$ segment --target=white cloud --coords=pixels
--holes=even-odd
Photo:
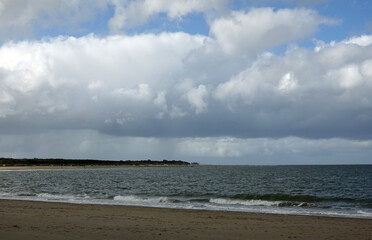
[[[328,74],[329,77],[341,87],[344,88],[350,88],[355,87],[362,83],[363,78],[359,70],[359,66],[354,64],[350,65],[348,65],[338,69],[330,71]]]
[[[115,36],[104,38],[100,38],[90,35],[80,38],[66,37],[60,37],[42,41],[11,43],[4,44],[0,49],[0,84],[2,91],[2,104],[6,104],[9,111],[3,111],[2,115],[28,112],[33,113],[47,113],[50,109],[61,110],[78,108],[79,103],[83,109],[78,110],[78,115],[91,109],[99,99],[114,108],[124,107],[130,103],[119,99],[145,100],[151,102],[156,97],[154,92],[166,91],[168,83],[181,76],[183,69],[183,59],[192,49],[199,48],[203,43],[204,37],[178,33],[173,34],[147,35],[141,35],[133,37]],[[18,104],[14,104],[4,99],[13,99]]]
[[[89,82],[88,88],[92,90],[102,88],[103,84],[101,81],[95,81],[90,83]]]
[[[261,84],[262,72],[260,72],[256,65],[251,67],[245,70],[240,73],[236,76],[234,76],[228,81],[224,83],[219,84],[216,89],[214,93],[214,97],[219,100],[226,100],[228,101],[238,99],[244,99],[244,102],[248,104],[254,99],[259,85]]]
[[[364,35],[357,37],[353,37],[347,40],[343,41],[343,43],[348,44],[355,44],[361,46],[368,46],[372,44],[372,36],[368,35]]]
[[[43,41],[11,43],[3,45],[0,49],[0,95],[2,131],[17,129],[17,124],[32,129],[44,126],[51,128],[89,128],[111,134],[137,136],[205,136],[212,135],[250,137],[281,137],[292,135],[303,137],[339,137],[360,138],[370,125],[371,115],[368,110],[372,103],[372,75],[370,70],[372,47],[343,42],[328,44],[316,51],[294,48],[281,57],[270,54],[264,54],[252,63],[240,68],[236,73],[229,72],[228,78],[215,78],[219,74],[226,74],[224,69],[237,61],[229,55],[221,62],[222,56],[210,60],[212,65],[203,66],[201,75],[198,59],[190,60],[190,56],[206,54],[204,46],[212,43],[209,38],[181,33],[155,35],[149,34],[130,37],[116,36],[101,38],[91,35],[79,38],[67,38],[61,37]],[[336,120],[337,124],[329,128]],[[209,48],[215,52],[219,49]]]
[[[208,93],[207,89],[205,85],[200,85],[196,88],[194,88],[188,91],[185,95],[188,101],[195,110],[196,115],[201,113],[207,109],[208,104],[206,101],[206,100]]]
[[[298,84],[297,85],[297,80],[293,75],[293,74],[289,72],[289,73],[284,74],[282,78],[281,78],[279,83],[278,90],[282,92],[288,92],[296,89]]]
[[[8,93],[4,91],[0,92],[0,118],[10,115],[14,114],[14,109],[13,111],[14,106],[16,103],[14,97]]]
[[[0,65],[0,151],[4,156],[19,157],[71,157],[113,159],[181,158],[185,160],[214,159],[234,159],[243,163],[280,163],[279,159],[297,156],[314,163],[313,155],[321,164],[323,159],[343,159],[358,156],[361,162],[370,162],[372,118],[372,36],[366,35],[328,43],[317,39],[314,51],[298,47],[289,49],[280,56],[267,52],[278,46],[295,42],[315,33],[320,25],[337,24],[337,21],[320,16],[315,10],[300,8],[290,9],[254,8],[247,11],[227,11],[229,0],[179,0],[140,0],[136,1],[104,0],[83,1],[45,0],[0,0]],[[24,37],[41,34],[48,30],[58,34],[85,33],[84,24],[95,25],[97,20],[106,19],[110,33],[118,33],[166,15],[168,21],[175,23],[194,13],[203,15],[210,27],[210,36],[192,35],[184,33],[139,34],[131,36],[117,35],[100,37],[93,34],[80,37],[46,37],[41,40],[18,40]],[[302,5],[311,3],[307,0],[282,0]],[[109,17],[112,8],[115,14]]]
[[[136,88],[132,89],[128,89],[122,88],[116,89],[111,93],[118,97],[128,98],[134,100],[138,101],[139,100],[150,100],[152,97],[152,91],[149,86],[148,84],[139,84]]]
[[[369,110],[371,106],[372,76],[370,69],[372,52],[372,46],[341,42],[326,45],[317,51],[295,48],[280,56],[264,53],[255,61],[239,65],[234,57],[220,54],[218,48],[210,47],[214,42],[210,38],[179,33],[155,34],[132,36],[114,36],[103,38],[90,35],[79,38],[61,37],[41,41],[10,43],[4,44],[0,49],[0,79],[1,131],[20,131],[17,126],[28,129],[56,128],[61,129],[91,129],[113,135],[165,137],[208,136],[255,137],[280,137],[293,136],[315,138],[342,137],[361,139],[370,136],[368,130],[372,117]],[[195,56],[203,58],[205,54],[219,57],[209,59],[208,65],[204,65]]]
[[[362,74],[367,78],[370,83],[372,83],[372,60],[368,60],[364,61],[361,67]]]
[[[280,9],[275,11],[271,8],[254,8],[247,12],[232,12],[231,16],[219,18],[212,22],[210,28],[210,33],[214,35],[224,50],[230,54],[255,54],[278,45],[301,39],[315,32],[320,24],[331,24],[333,21],[320,16],[315,11],[306,9]]]
[[[349,156],[355,154],[362,157],[358,160],[364,159],[365,162],[368,158],[368,154],[372,149],[371,141],[354,141],[342,139],[331,139],[315,140],[293,137],[289,137],[278,139],[263,138],[249,139],[243,139],[227,137],[209,137],[207,138],[191,138],[173,139],[176,150],[183,156],[190,158],[203,159],[209,158],[216,162],[218,158],[225,159],[222,164],[236,163],[233,159],[238,159],[239,164],[261,164],[265,163],[278,164],[285,162],[297,162],[299,156],[305,157],[302,163],[316,162],[320,164],[330,163],[333,157],[339,157],[338,161],[343,162],[347,162]],[[323,156],[326,151],[329,156]],[[339,155],[341,151],[345,156]],[[288,159],[290,157],[295,159]]]
[[[115,14],[112,19],[110,19],[109,25],[111,32],[116,33],[124,29],[144,24],[152,16],[161,13],[166,13],[169,19],[173,20],[182,18],[184,16],[190,13],[196,12],[198,13],[213,10],[221,11],[225,8],[226,4],[230,0],[206,0],[202,1],[194,0],[180,0],[176,1],[170,0],[144,0],[125,2],[126,1],[113,0],[113,4],[115,5]]]
[[[247,145],[247,140],[231,138],[226,138],[222,137],[220,138],[197,138],[189,139],[187,138],[178,140],[176,146],[178,151],[183,155],[187,155],[201,157],[217,157],[221,158],[236,157],[241,157],[253,152],[253,148],[248,144]]]
[[[318,49],[314,52],[299,48],[287,52],[285,56],[279,57],[274,56],[267,58],[263,61],[258,60],[248,68],[233,76],[227,81],[218,85],[214,92],[214,97],[219,100],[227,104],[240,101],[245,104],[265,104],[261,101],[272,101],[277,103],[289,100],[296,100],[301,105],[305,101],[307,96],[326,98],[325,102],[331,100],[336,102],[339,97],[349,95],[348,101],[353,101],[359,98],[370,99],[367,89],[371,90],[371,74],[369,70],[369,66],[371,61],[372,45],[357,45],[346,42],[338,42],[340,43],[325,44],[322,48]],[[286,92],[287,96],[275,94],[275,88],[281,92]]]
[[[95,17],[96,12],[103,11],[107,8],[108,1],[104,0],[93,0],[88,2],[80,0],[69,1],[57,0],[36,0],[32,1],[26,0],[0,0],[0,40],[4,40],[32,35],[34,28],[42,29],[59,28],[64,29],[64,31],[80,31],[75,29],[75,26],[78,30],[81,23],[91,20]]]
[[[167,111],[168,106],[167,108],[166,92],[164,91],[162,91],[158,93],[156,98],[154,100],[155,105],[159,106],[161,109]]]

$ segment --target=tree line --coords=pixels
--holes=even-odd
[[[171,165],[184,166],[191,165],[191,163],[185,161],[177,160],[161,160],[163,161],[155,160],[121,160],[117,161],[113,160],[104,160],[82,159],[74,159],[52,158],[34,158],[30,159],[26,158],[21,159],[11,158],[0,158],[0,166],[106,166],[116,166],[125,165],[129,166],[150,165],[148,166],[155,165]],[[192,163],[193,165],[197,165],[197,163]]]

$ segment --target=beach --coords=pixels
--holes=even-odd
[[[0,239],[14,240],[21,239],[100,239],[181,239],[262,239],[347,239],[372,240],[372,219],[339,218],[325,217],[264,214],[218,211],[171,209],[163,208],[137,207],[106,205],[98,205],[9,200],[0,200]]]

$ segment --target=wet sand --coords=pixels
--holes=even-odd
[[[134,239],[138,240],[145,239],[178,239],[182,240],[199,239],[232,239],[236,240],[245,239],[301,239],[318,240],[325,239],[372,240],[372,219],[333,218],[329,217],[303,216],[261,214],[214,211],[188,210],[120,206],[100,205],[91,205],[45,202],[6,200],[0,200],[0,239],[8,240],[23,239],[37,240],[46,239],[87,239],[91,240],[98,239]]]

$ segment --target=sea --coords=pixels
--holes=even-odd
[[[372,165],[320,165],[315,166],[208,166],[186,167],[151,167],[64,169],[32,170],[0,170],[0,199],[10,199],[74,203],[79,204],[99,204],[156,207],[167,208],[192,209],[246,212],[261,213],[306,215],[372,219]]]

